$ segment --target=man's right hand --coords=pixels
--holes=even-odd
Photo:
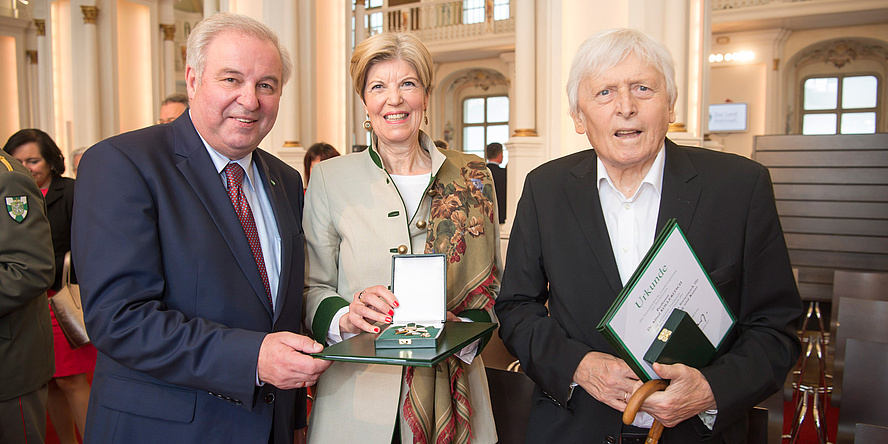
[[[628,398],[642,384],[628,365],[621,359],[608,354],[597,352],[589,352],[584,357],[574,373],[573,381],[578,384],[588,393],[599,401],[621,412],[625,410]]]
[[[258,375],[261,382],[271,384],[280,389],[289,389],[306,387],[315,384],[320,376],[333,362],[313,358],[307,354],[323,351],[323,346],[308,337],[289,332],[278,332],[266,335],[260,347],[258,363]]]

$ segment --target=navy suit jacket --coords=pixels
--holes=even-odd
[[[569,398],[569,384],[582,358],[590,351],[617,354],[596,327],[622,288],[598,194],[596,152],[588,150],[548,162],[531,172],[527,177],[511,232],[502,290],[495,307],[503,341],[536,384],[527,442],[561,442],[584,443],[618,442],[621,426],[621,413],[596,400],[578,387]],[[658,232],[670,218],[676,218],[702,264],[739,321],[717,352],[715,362],[701,370],[713,390],[719,410],[713,431],[709,431],[696,416],[663,433],[665,443],[695,443],[711,437],[713,442],[745,442],[747,411],[782,387],[787,374],[801,352],[793,321],[801,314],[801,306],[776,208],[768,170],[749,159],[699,148],[681,147],[666,139],[665,167],[657,227]]]
[[[274,442],[292,442],[296,421],[304,422],[304,392],[280,390],[268,384],[256,388],[256,373],[260,345],[268,332],[285,331],[300,333],[304,264],[301,218],[303,192],[300,174],[264,150],[255,149],[253,156],[273,209],[281,239],[281,272],[276,315],[271,310],[255,260],[224,185],[187,112],[171,124],[154,126],[113,137],[97,144],[84,153],[77,182],[73,227],[74,262],[78,268],[88,333],[99,352],[86,427],[87,443],[223,442],[267,444],[273,428]]]
[[[496,194],[498,212],[499,222],[501,224],[505,223],[506,217],[507,202],[506,185],[507,178],[506,169],[496,163],[488,162],[487,166],[491,173],[494,182],[494,186]]]

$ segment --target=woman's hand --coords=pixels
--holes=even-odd
[[[451,311],[447,311],[446,314],[446,320],[449,322],[464,322],[458,316],[454,315]]]
[[[350,304],[348,313],[340,318],[340,332],[357,333],[363,332],[377,333],[381,330],[372,323],[392,323],[393,310],[399,305],[394,294],[385,287],[380,285],[376,285],[365,289],[355,294],[353,300]]]

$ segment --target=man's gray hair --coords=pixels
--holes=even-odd
[[[282,86],[286,84],[292,72],[292,63],[289,53],[281,43],[275,31],[268,26],[247,16],[228,13],[218,13],[200,21],[193,29],[187,40],[187,47],[186,64],[194,69],[198,82],[202,81],[207,55],[207,48],[216,36],[223,32],[228,31],[240,32],[264,41],[271,43],[277,48],[282,64]]]
[[[631,55],[635,55],[641,61],[649,65],[664,75],[666,82],[666,92],[670,104],[674,104],[677,97],[674,62],[670,52],[666,47],[648,35],[638,30],[625,28],[615,28],[597,32],[588,38],[579,48],[572,63],[566,88],[569,102],[569,114],[575,117],[579,114],[578,99],[580,84],[587,78],[599,76],[617,65]]]

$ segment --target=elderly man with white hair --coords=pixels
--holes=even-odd
[[[654,417],[668,427],[662,436],[664,443],[745,442],[748,410],[782,387],[786,376],[801,351],[793,323],[801,313],[801,302],[792,272],[767,169],[754,161],[735,155],[676,145],[666,137],[677,96],[672,57],[664,46],[638,30],[614,29],[593,34],[580,48],[572,65],[567,90],[576,131],[587,136],[591,149],[550,161],[528,174],[511,233],[502,290],[496,305],[502,339],[536,384],[527,442],[642,442]],[[712,281],[738,320],[709,365],[698,370],[681,364],[652,366],[661,378],[672,380],[667,390],[650,395],[632,427],[621,423],[621,412],[641,382],[596,327],[650,247],[657,232],[672,218],[676,219]]]

